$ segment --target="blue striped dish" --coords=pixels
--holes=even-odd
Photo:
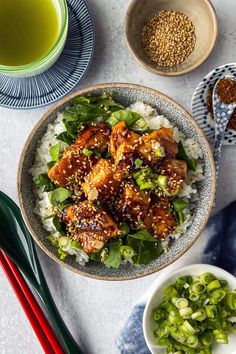
[[[26,78],[16,78],[10,77],[0,74],[0,105],[9,108],[26,109],[35,108],[52,103],[65,95],[72,90],[81,79],[87,70],[92,58],[95,38],[93,24],[87,7],[84,0],[67,0],[68,8],[69,20],[68,37],[63,51],[57,62],[47,71],[37,76]]]
[[[208,112],[206,101],[208,91],[213,88],[217,80],[222,78],[227,75],[231,75],[236,77],[236,63],[229,63],[216,68],[206,75],[202,81],[200,82],[195,91],[192,98],[192,114],[195,119],[198,123],[204,132],[206,136],[209,141],[214,142],[214,137],[215,125],[211,113]],[[223,145],[236,145],[236,131],[231,129],[227,129],[225,135]]]

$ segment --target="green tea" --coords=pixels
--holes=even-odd
[[[56,42],[59,32],[59,19],[56,7],[55,6],[53,0],[0,0],[0,65],[16,66],[27,64],[39,59],[48,53],[52,48]]]

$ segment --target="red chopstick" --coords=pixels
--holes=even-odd
[[[42,311],[34,296],[20,272],[16,266],[6,254],[0,249],[0,262],[5,273],[25,313],[42,347],[46,354],[65,354],[51,326]]]

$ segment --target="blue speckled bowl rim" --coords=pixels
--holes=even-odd
[[[188,112],[180,105],[172,99],[156,90],[144,86],[126,83],[106,83],[92,86],[77,91],[61,100],[57,103],[48,111],[43,116],[34,127],[29,136],[22,151],[18,167],[17,184],[18,197],[23,218],[28,229],[37,244],[47,255],[66,268],[85,276],[96,279],[105,280],[125,280],[136,279],[156,272],[166,267],[171,264],[184,254],[194,243],[200,235],[210,215],[214,203],[216,186],[215,179],[215,170],[213,157],[208,143],[202,131],[198,125]],[[167,107],[178,111],[181,116],[181,121],[187,123],[187,129],[194,133],[196,138],[199,137],[207,157],[205,165],[211,180],[205,181],[205,185],[210,186],[207,191],[208,197],[208,204],[203,204],[206,208],[205,212],[201,214],[201,218],[195,218],[199,228],[194,232],[191,240],[184,249],[182,246],[180,252],[176,254],[169,260],[159,265],[155,265],[156,260],[146,265],[138,267],[130,266],[127,269],[125,265],[117,270],[94,264],[91,271],[89,264],[83,268],[78,265],[76,266],[70,265],[76,261],[61,262],[58,258],[55,250],[49,243],[45,246],[46,241],[44,238],[44,244],[39,238],[39,232],[35,230],[35,226],[33,221],[39,224],[40,231],[47,234],[33,212],[33,207],[30,208],[30,204],[34,198],[29,199],[30,195],[27,192],[27,177],[30,181],[28,186],[32,192],[33,183],[32,178],[29,173],[29,169],[33,163],[32,159],[30,167],[26,171],[24,168],[29,158],[27,154],[35,155],[35,150],[32,151],[31,144],[37,146],[37,143],[44,133],[46,128],[40,134],[40,129],[48,124],[52,115],[55,120],[57,112],[66,107],[76,96],[93,94],[94,92],[104,90],[111,92],[116,90],[118,93],[127,90],[153,97],[157,100],[163,100]],[[96,274],[97,267],[99,271],[102,269],[101,274]],[[191,225],[187,232],[191,236],[190,231],[192,227]],[[167,254],[171,257],[171,251]]]

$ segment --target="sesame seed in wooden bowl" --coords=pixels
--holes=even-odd
[[[216,16],[214,8],[209,0],[133,0],[128,8],[125,19],[125,32],[127,45],[136,60],[144,67],[148,70],[159,75],[170,76],[177,76],[185,74],[195,69],[205,61],[213,50],[217,37],[218,29]]]

